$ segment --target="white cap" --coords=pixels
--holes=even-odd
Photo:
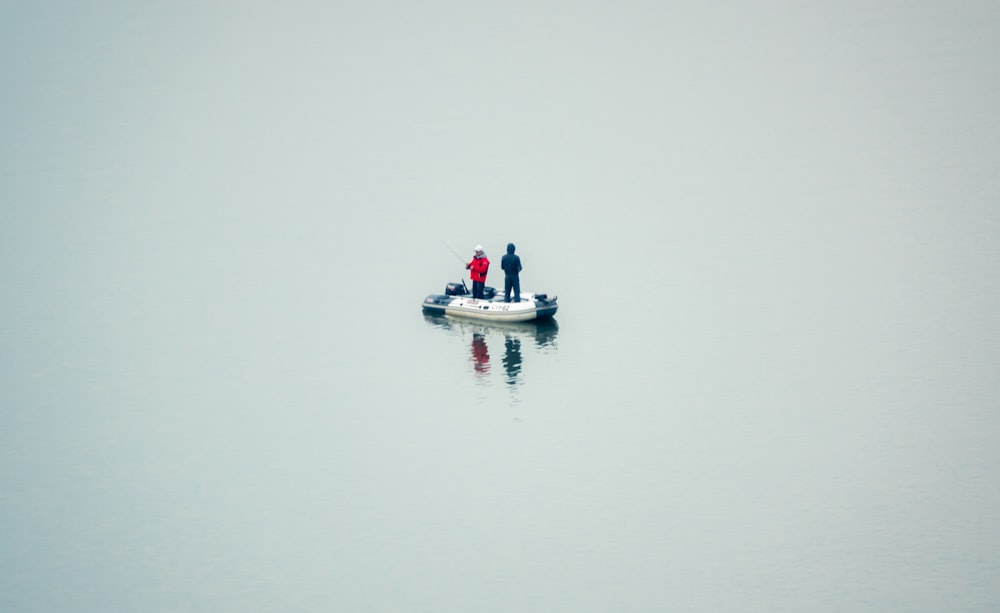
[[[478,252],[482,252],[483,250],[483,249],[482,245],[478,245],[475,247],[475,251]]]

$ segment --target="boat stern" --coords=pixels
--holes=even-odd
[[[422,306],[424,313],[444,314],[447,306],[454,300],[454,296],[450,296],[437,294],[433,294],[427,296],[424,300]]]

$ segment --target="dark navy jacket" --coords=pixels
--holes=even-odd
[[[501,267],[507,277],[517,277],[522,268],[520,257],[514,254],[515,246],[512,242],[507,245],[507,253],[502,258],[501,263]]]

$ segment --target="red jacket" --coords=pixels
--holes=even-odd
[[[475,258],[470,262],[467,265],[471,272],[471,280],[475,282],[483,282],[485,283],[490,262],[484,254],[482,257]]]

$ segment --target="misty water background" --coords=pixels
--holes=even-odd
[[[3,2],[0,20],[0,611],[995,611],[1000,609],[1000,211],[1000,8],[989,2],[499,3]],[[560,296],[555,325],[502,328],[423,317],[420,302],[466,272],[450,248],[467,258],[480,242],[495,262],[488,284],[503,287],[497,264],[508,241],[518,244],[524,289]]]

